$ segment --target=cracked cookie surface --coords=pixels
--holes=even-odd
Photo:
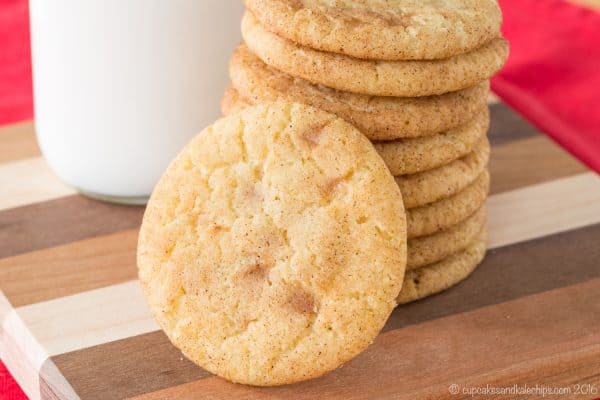
[[[138,247],[139,276],[145,296],[156,319],[171,340],[188,358],[209,371],[232,381],[254,385],[275,385],[295,382],[316,377],[336,368],[366,348],[379,332],[392,310],[403,279],[406,261],[406,223],[400,191],[389,171],[368,140],[353,127],[336,116],[300,104],[274,103],[248,109],[220,120],[193,139],[170,165],[152,194],[143,220]]]
[[[473,86],[490,78],[503,66],[508,56],[508,42],[502,38],[496,38],[469,52],[440,60],[386,61],[362,60],[340,54],[325,52],[302,46],[272,33],[263,28],[248,11],[242,19],[242,35],[249,48],[265,63],[290,75],[300,77],[315,84],[321,84],[338,90],[369,95],[407,97],[415,97],[437,95],[460,90]]]
[[[340,53],[359,58],[387,60],[414,59],[438,59],[469,51],[500,35],[501,13],[496,0],[270,0],[245,0],[246,5],[264,25],[277,34],[305,46],[326,51]]]

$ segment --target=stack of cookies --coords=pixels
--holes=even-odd
[[[338,1],[316,0],[246,0],[247,11],[242,21],[243,43],[235,50],[230,63],[231,86],[227,91],[222,103],[223,114],[229,114],[251,105],[280,101],[303,103],[337,115],[354,125],[369,138],[393,175],[402,192],[407,216],[408,250],[407,273],[397,303],[403,304],[446,289],[467,277],[483,259],[486,249],[486,202],[490,181],[487,166],[490,150],[487,134],[489,122],[487,103],[490,77],[502,67],[508,55],[508,44],[500,35],[501,13],[495,0],[415,0],[379,1],[351,0]]]

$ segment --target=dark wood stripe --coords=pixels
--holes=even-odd
[[[137,278],[136,257],[137,230],[129,230],[110,235],[103,236],[0,259],[0,280],[4,294],[14,307],[18,307],[128,281]]]
[[[165,335],[160,331],[129,338],[90,348],[52,357],[52,360],[79,396],[83,399],[89,400],[120,399],[156,390],[207,377],[209,374],[188,361],[177,349],[173,347]]]
[[[0,258],[6,257],[98,236],[138,227],[141,223],[144,208],[138,207],[113,205],[89,199],[82,196],[76,195],[18,208],[11,209],[0,212]]]
[[[493,146],[532,137],[539,135],[539,131],[537,129],[509,107],[503,103],[498,103],[490,106],[491,124],[489,134],[490,142]]]
[[[274,388],[255,388],[232,384],[215,377],[199,380],[153,393],[139,396],[138,400],[211,398],[216,399],[379,399],[452,398],[447,388],[454,382],[462,387],[474,383],[480,385],[486,382],[525,383],[534,375],[539,381],[551,382],[553,377],[571,373],[571,379],[575,380],[584,378],[573,374],[583,369],[591,369],[600,358],[600,278],[595,280],[448,317],[388,332],[378,337],[373,345],[355,359],[327,376],[304,383]]]
[[[584,228],[512,245],[489,251],[483,263],[467,280],[450,290],[417,302],[400,307],[393,313],[384,330],[388,331],[466,311],[523,297],[600,277],[600,224]]]
[[[0,128],[0,164],[23,159],[40,156],[40,151],[38,147],[35,135],[33,123],[29,122],[25,122]]]
[[[546,136],[540,135],[514,142],[508,142],[497,146],[492,149],[489,167],[492,178],[491,183],[491,194],[503,192],[582,173],[587,172],[587,168]]]

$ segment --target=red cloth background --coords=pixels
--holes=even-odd
[[[600,13],[592,9],[574,5],[562,0],[500,0],[504,15],[504,34],[511,44],[511,54],[507,65],[492,81],[492,88],[505,102],[595,171],[600,172]]]
[[[27,398],[18,385],[12,378],[10,374],[7,370],[5,366],[0,361],[0,400],[26,400]]]
[[[33,118],[31,75],[31,62],[29,42],[28,4],[26,0],[0,0],[0,125]]]
[[[511,44],[511,55],[505,69],[492,80],[492,88],[502,99],[565,148],[596,171],[600,171],[600,14],[590,9],[574,5],[562,0],[499,0],[505,16],[504,33]],[[0,0],[0,125],[29,119],[33,117],[27,0]],[[24,395],[0,361],[0,400],[11,400],[24,399]]]

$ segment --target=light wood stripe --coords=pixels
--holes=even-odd
[[[43,159],[39,158],[29,158],[0,165],[0,186],[3,192],[0,198],[0,211],[11,208],[45,201],[74,194],[76,191],[62,183],[51,171]]]
[[[490,91],[488,95],[488,104],[491,105],[500,103],[501,101],[494,93]]]
[[[16,308],[16,313],[24,322],[31,334],[50,356],[60,354],[157,330],[158,326],[153,320],[147,308],[137,281],[128,282],[57,299]]]
[[[586,173],[491,196],[488,200],[489,217],[488,222],[489,241],[492,247],[497,247],[532,239],[593,224],[600,223],[600,177],[593,173]]]
[[[10,313],[12,312],[13,308],[12,304],[9,301],[2,290],[0,290],[0,326],[2,326],[3,322]]]
[[[540,379],[564,373],[583,363],[595,363],[600,356],[600,319],[596,318],[600,310],[600,278],[595,280],[448,317],[388,332],[379,336],[370,348],[345,366],[322,378],[300,384],[274,388],[253,388],[229,383],[215,377],[200,380],[137,397],[144,400],[172,398],[183,399],[209,398],[214,399],[281,399],[285,398],[304,399],[324,398],[331,399],[353,399],[384,398],[403,399],[448,397],[448,385],[455,383],[461,386],[485,384],[491,376],[500,377],[502,382],[517,382],[533,373]]]
[[[18,320],[14,321],[7,318],[13,314],[9,313],[2,325],[0,340],[0,358],[4,363],[12,375],[17,378],[21,389],[25,392],[29,399],[35,400],[40,399],[39,389],[39,369],[47,358],[33,339],[32,341],[27,331]],[[17,340],[12,336],[18,332]],[[13,327],[14,323],[18,323],[17,327]]]
[[[41,399],[40,386],[40,379],[50,379],[63,400],[78,400],[79,398],[54,363],[49,358],[47,351],[32,333],[24,320],[20,317],[14,308],[2,320],[0,332],[0,357],[13,375],[19,378],[19,385],[31,400]],[[10,305],[0,290],[0,303],[3,313]],[[43,375],[40,373],[44,365]]]
[[[41,153],[38,147],[34,131],[33,124],[30,122],[26,122],[0,128],[0,164],[23,159],[30,158],[39,157]]]

